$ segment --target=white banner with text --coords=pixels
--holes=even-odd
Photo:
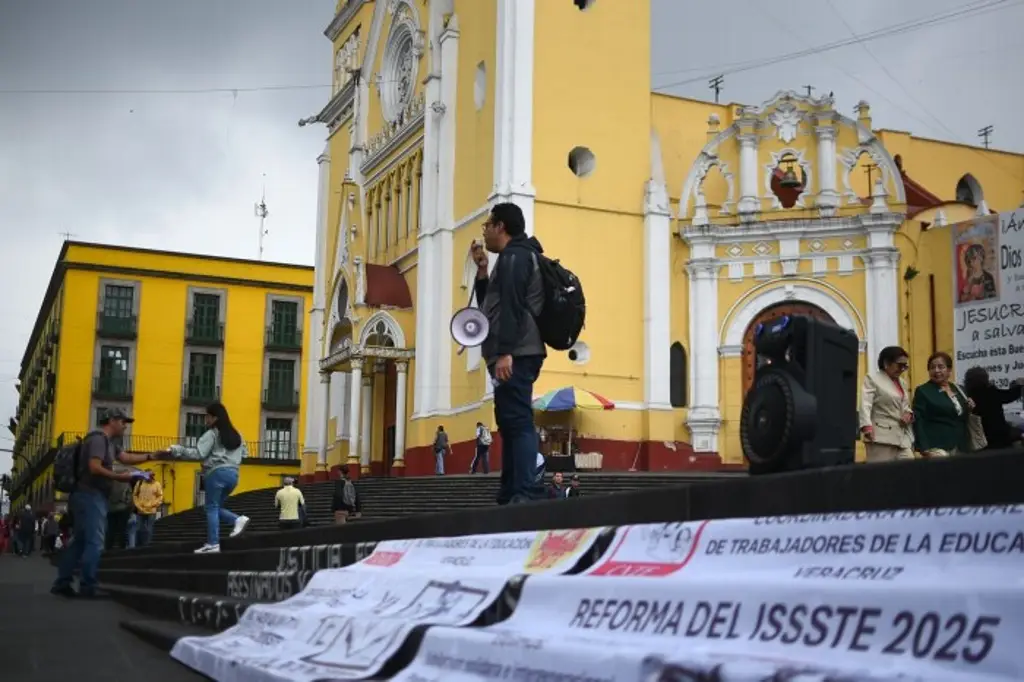
[[[282,602],[249,606],[237,625],[211,637],[188,637],[177,641],[171,656],[219,682],[296,681],[362,679],[374,675],[398,651],[414,626],[428,624],[459,626],[471,624],[493,603],[513,576],[523,574],[561,573],[571,570],[593,545],[602,529],[533,532],[381,542],[367,559],[345,568],[316,571],[301,592]]]
[[[409,682],[503,679],[665,681],[687,679],[744,680],[872,680],[1024,680],[1024,581],[1024,506],[815,515],[622,527],[603,558],[579,577],[537,576],[528,579],[513,615],[503,623],[481,629],[431,628],[411,665],[394,679]]]
[[[983,367],[998,388],[1009,388],[1014,380],[1024,377],[1024,208],[996,215],[990,215],[951,225],[953,265],[954,361],[957,381],[962,382],[965,371],[974,366]]]

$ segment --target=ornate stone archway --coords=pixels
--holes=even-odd
[[[834,318],[827,312],[819,306],[799,300],[794,300],[775,304],[764,309],[749,323],[743,337],[742,356],[742,376],[743,396],[747,393],[752,385],[756,368],[756,355],[754,347],[754,333],[759,324],[787,315],[802,315],[835,323]]]

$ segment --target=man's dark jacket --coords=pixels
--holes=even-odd
[[[477,280],[474,289],[477,302],[489,321],[489,333],[482,346],[482,354],[488,366],[494,365],[500,355],[509,355],[514,357],[546,356],[546,350],[535,319],[543,309],[544,295],[543,283],[537,263],[537,255],[544,252],[537,238],[521,235],[511,239],[499,255],[495,266],[488,279]]]

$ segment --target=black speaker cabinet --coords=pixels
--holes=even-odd
[[[853,332],[828,322],[803,316],[783,316],[763,323],[755,332],[755,348],[757,363],[753,384],[743,403],[740,432],[742,447],[752,475],[853,463],[858,430],[857,409],[858,339]]]

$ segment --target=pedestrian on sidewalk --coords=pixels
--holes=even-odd
[[[342,478],[336,481],[332,497],[332,509],[335,524],[343,524],[347,522],[348,518],[357,511],[357,494],[353,483],[350,478],[350,471],[348,465],[342,465],[340,471]]]
[[[235,514],[223,506],[239,482],[239,465],[248,454],[246,444],[232,422],[224,405],[215,401],[206,407],[206,429],[194,448],[176,444],[171,446],[162,456],[174,459],[189,459],[201,461],[205,493],[205,510],[207,521],[207,541],[196,553],[219,552],[220,521],[233,525],[230,537],[235,537],[244,530],[249,521],[247,516]]]
[[[163,503],[163,491],[161,483],[155,479],[150,481],[138,481],[133,492],[133,502],[136,512],[135,536],[130,537],[130,546],[139,547],[146,547],[152,539],[156,517]]]
[[[435,475],[442,476],[445,474],[444,457],[451,453],[451,447],[449,443],[448,435],[445,431],[443,425],[438,425],[433,446],[435,457]]]
[[[113,408],[104,412],[100,430],[89,433],[75,448],[73,461],[74,485],[68,501],[68,508],[73,517],[72,540],[60,557],[57,577],[51,589],[52,594],[70,597],[74,596],[93,597],[96,589],[98,564],[104,548],[109,497],[112,483],[116,481],[126,482],[152,476],[150,472],[135,470],[119,473],[113,471],[114,460],[130,465],[153,459],[151,454],[127,454],[116,444],[133,419],[121,408]],[[75,570],[81,567],[80,589],[77,594],[72,587]]]
[[[294,479],[286,476],[283,487],[277,491],[275,498],[275,506],[280,510],[279,517],[279,530],[294,530],[302,527],[301,508],[305,503],[302,493],[294,485]]]
[[[470,474],[475,474],[479,465],[482,464],[482,469],[484,474],[490,473],[489,456],[489,451],[492,441],[492,436],[489,429],[481,422],[477,422],[476,428],[475,449],[475,455],[472,461],[470,469]]]
[[[24,558],[31,556],[35,545],[36,518],[31,506],[26,504],[20,515],[18,532],[19,536],[19,544],[20,556]]]

